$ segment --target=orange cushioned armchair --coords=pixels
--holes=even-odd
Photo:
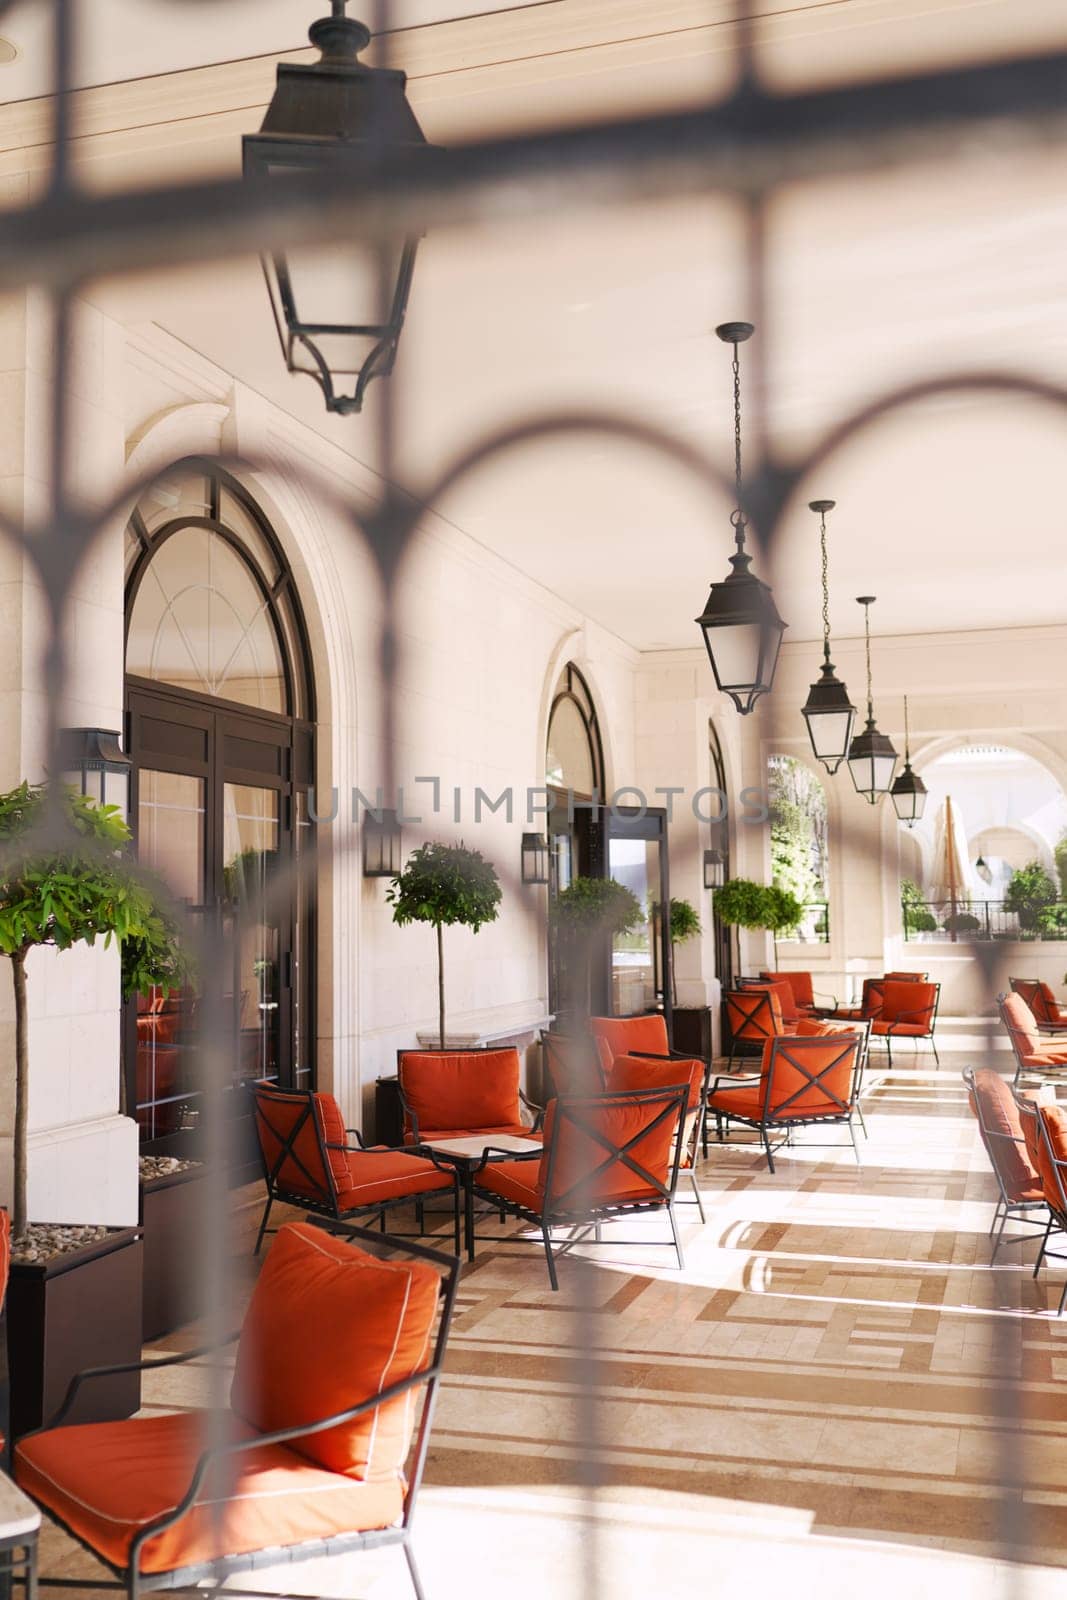
[[[940,1064],[934,1037],[940,990],[940,984],[888,978],[883,981],[881,1004],[871,1023],[871,1036],[884,1040],[890,1065],[892,1065],[892,1043],[901,1038],[912,1038],[917,1052],[920,1040],[929,1040],[936,1063]]]
[[[696,1176],[697,1149],[704,1127],[705,1104],[710,1068],[698,1060],[663,1061],[645,1056],[625,1055],[617,1057],[607,1075],[606,1091],[613,1093],[672,1088],[679,1085],[687,1087],[687,1098],[679,1135],[681,1143],[681,1168],[689,1178],[701,1221],[707,1220]]]
[[[683,1143],[678,1136],[689,1091],[683,1084],[669,1089],[582,1097],[567,1096],[551,1100],[545,1114],[543,1151],[533,1157],[495,1159],[492,1149],[474,1175],[474,1193],[540,1229],[552,1290],[558,1290],[556,1256],[586,1240],[591,1231],[599,1243],[602,1223],[623,1215],[666,1210],[679,1267],[685,1266],[673,1206]],[[554,1252],[550,1231],[558,1226],[571,1229],[571,1237]],[[628,1242],[647,1244],[648,1238]]]
[[[710,1058],[706,1063],[687,1052],[674,1050],[670,1045],[665,1017],[658,1012],[627,1017],[591,1017],[589,1023],[591,1033],[597,1045],[606,1074],[610,1075],[611,1067],[622,1055],[677,1063],[681,1074],[672,1081],[688,1083],[695,1073],[699,1073],[703,1082],[710,1073]],[[706,1130],[701,1117],[700,1134],[706,1156],[707,1150]]]
[[[537,1137],[542,1110],[528,1102],[520,1089],[520,1068],[517,1048],[459,1051],[423,1049],[398,1051],[398,1081],[404,1116],[404,1140],[408,1145],[480,1135],[507,1135],[529,1138]],[[533,1126],[523,1119],[523,1107],[533,1115]]]
[[[787,983],[791,990],[794,1003],[798,1013],[803,1016],[813,1016],[823,1012],[833,1012],[837,1005],[836,997],[828,996],[817,998],[813,983],[813,974],[809,971],[769,971],[765,970],[760,973],[761,981],[775,983]]]
[[[1035,1279],[1044,1258],[1049,1257],[1065,1261],[1067,1254],[1049,1249],[1048,1241],[1054,1228],[1058,1234],[1067,1234],[1067,1113],[1060,1105],[1038,1103],[1035,1107],[1039,1142],[1036,1154],[1036,1164],[1049,1214],[1049,1220],[1034,1268]],[[1057,1309],[1057,1316],[1062,1315],[1067,1298],[1067,1284],[1064,1285]]]
[[[363,1146],[359,1133],[345,1128],[339,1107],[333,1096],[305,1091],[281,1090],[266,1082],[252,1085],[255,1125],[268,1193],[254,1252],[258,1254],[275,1200],[336,1220],[377,1212],[384,1232],[386,1210],[414,1202],[420,1229],[423,1223],[422,1206],[426,1195],[443,1191],[452,1195],[455,1249],[460,1250],[458,1179],[456,1172],[412,1151]]]
[[[1040,980],[1026,980],[1009,978],[1010,989],[1019,995],[1030,1008],[1039,1031],[1045,1033],[1067,1032],[1067,1011],[1059,1006],[1048,984]]]
[[[1019,993],[1003,993],[998,996],[998,1008],[1009,1037],[1016,1060],[1015,1084],[1024,1075],[1058,1075],[1060,1069],[1067,1068],[1067,1045],[1050,1046],[1042,1037],[1032,1012]]]
[[[19,1485],[112,1573],[115,1581],[88,1585],[125,1591],[130,1597],[161,1589],[187,1588],[234,1573],[389,1544],[403,1546],[417,1596],[422,1594],[409,1537],[458,1281],[458,1261],[421,1247],[388,1245],[403,1258],[382,1260],[367,1251],[377,1236],[346,1224],[324,1222],[283,1226],[265,1261],[241,1331],[228,1410],[212,1413],[189,1411],[68,1427],[59,1426],[87,1372],[75,1380],[55,1424],[23,1438],[14,1454]],[[176,1365],[207,1353],[197,1350],[141,1363],[143,1368]]]
[[[803,1036],[779,1036],[766,1040],[759,1078],[716,1078],[710,1086],[707,1105],[720,1127],[720,1136],[732,1120],[759,1131],[770,1171],[775,1172],[773,1150],[788,1142],[797,1127],[817,1125],[846,1125],[858,1163],[859,1153],[851,1117],[857,1111],[862,1067],[863,1038],[860,1034],[830,1026]],[[781,1134],[776,1144],[771,1144],[774,1132]]]
[[[1031,1151],[1037,1149],[1034,1140],[1026,1137],[1018,1103],[1006,1081],[995,1070],[966,1068],[963,1073],[970,1104],[999,1189],[999,1197],[989,1232],[996,1235],[990,1260],[994,1262],[1002,1242],[1007,1221],[1027,1220],[1035,1210],[1044,1217],[1046,1204],[1040,1178]],[[1037,1234],[1010,1235],[1007,1242],[1014,1243],[1044,1236],[1044,1228]]]

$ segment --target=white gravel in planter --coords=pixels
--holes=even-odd
[[[164,1156],[144,1156],[139,1159],[139,1181],[146,1182],[166,1176],[170,1176],[202,1166],[201,1162]]]
[[[41,1262],[76,1251],[107,1238],[113,1230],[105,1225],[66,1225],[37,1223],[30,1225],[26,1233],[12,1242],[12,1262],[25,1264]]]

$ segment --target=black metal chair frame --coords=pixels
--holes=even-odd
[[[666,1210],[679,1269],[684,1269],[684,1256],[673,1207],[682,1153],[680,1133],[688,1099],[689,1084],[666,1088],[557,1099],[551,1138],[546,1149],[545,1209],[540,1213],[477,1184],[477,1175],[493,1158],[541,1162],[541,1153],[520,1157],[488,1146],[472,1180],[476,1195],[540,1230],[552,1290],[559,1290],[555,1260],[588,1238],[590,1231],[599,1244],[603,1223],[617,1217]],[[600,1164],[558,1196],[552,1190],[562,1130],[569,1121],[606,1153]],[[636,1201],[597,1201],[582,1197],[584,1190],[619,1160],[631,1170],[640,1183],[655,1191],[659,1198]],[[634,1136],[621,1145],[586,1118],[596,1107],[634,1105],[660,1109]],[[630,1153],[667,1119],[676,1122],[668,1181],[662,1181]],[[573,1237],[553,1249],[551,1230],[569,1226]],[[649,1244],[648,1240],[615,1240],[619,1244]]]
[[[410,1048],[397,1050],[397,1077],[399,1098],[405,1119],[409,1122],[414,1140],[418,1144],[420,1134],[417,1114],[404,1093],[401,1060],[403,1056],[415,1055],[430,1057],[474,1053],[481,1050],[490,1051],[493,1046],[476,1046],[469,1049]],[[535,1117],[530,1132],[539,1132],[544,1114],[543,1109],[528,1097],[520,1086],[518,1092],[521,1105]],[[474,1129],[471,1135],[476,1135],[482,1130]]]
[[[999,1191],[999,1197],[989,1232],[991,1238],[996,1231],[990,1261],[994,1263],[1002,1243],[1023,1243],[1033,1239],[1046,1237],[1046,1229],[1040,1229],[1035,1233],[1004,1236],[1004,1230],[1008,1220],[1027,1222],[1033,1219],[1030,1214],[1046,1208],[1045,1200],[1020,1202],[1009,1199],[1001,1173],[997,1153],[999,1147],[994,1141],[1019,1144],[1026,1150],[1025,1138],[1008,1134],[1001,1130],[989,1126],[983,1113],[981,1100],[977,1092],[974,1069],[969,1067],[963,1070],[963,1076],[982,1138]],[[1012,1094],[1021,1115],[1033,1115],[1036,1122],[1036,1107],[1033,1102],[1022,1102],[1018,1096]]]
[[[683,1169],[689,1178],[695,1202],[690,1202],[683,1198],[678,1203],[695,1203],[698,1209],[701,1222],[706,1223],[706,1215],[696,1175],[697,1148],[701,1146],[705,1159],[708,1153],[707,1102],[712,1069],[710,1061],[705,1061],[698,1107],[692,1113],[688,1108],[688,1089],[686,1104],[679,1130],[679,1138],[683,1141],[682,1148],[688,1154],[689,1166]],[[639,1051],[626,1051],[633,1058],[659,1061],[700,1061],[701,1057],[672,1050],[667,1054]],[[691,1116],[695,1120],[687,1137],[685,1133],[685,1123]]]
[[[930,1012],[928,1031],[919,1035],[898,1035],[899,1039],[910,1038],[913,1042],[917,1056],[920,1042],[928,1040],[934,1055],[936,1066],[941,1067],[934,1034],[939,1008],[941,986],[939,982],[929,985],[935,989],[933,1008]],[[896,1025],[909,1023],[909,1019],[922,1019],[930,1008],[924,1006],[910,1011],[900,1012],[888,1026],[888,1030],[885,1034],[873,1033],[874,1038],[884,1042],[888,1058],[888,1065],[892,1067],[892,1030]],[[881,1006],[878,1012],[870,1019],[872,1024],[880,1020]]]
[[[745,1053],[761,1053],[767,1040],[783,1036],[775,1024],[771,992],[765,984],[756,988],[727,990],[722,999],[730,1033],[729,1065],[732,1066],[739,1053],[737,1048],[738,1042],[730,1015],[731,998],[738,994],[749,995],[758,993],[761,997],[751,1012],[746,1013],[742,1026],[758,1028],[760,1037],[753,1039],[741,1039],[741,1043],[755,1046],[754,1051]],[[769,1021],[770,1026],[765,1026],[761,1016],[764,1011]]]
[[[274,1201],[298,1208],[330,1221],[347,1221],[360,1216],[378,1216],[381,1233],[386,1233],[386,1212],[401,1206],[414,1206],[419,1232],[413,1235],[396,1232],[389,1237],[407,1239],[425,1237],[424,1220],[426,1193],[400,1196],[348,1208],[340,1207],[328,1151],[358,1152],[368,1150],[358,1130],[344,1129],[357,1142],[354,1146],[327,1143],[315,1114],[311,1091],[255,1086],[250,1091],[255,1099],[254,1118],[262,1116],[281,1148],[275,1163],[269,1166],[261,1139],[259,1145],[267,1197],[253,1252],[257,1256],[266,1233],[278,1231],[267,1227]],[[452,1184],[455,1253],[460,1253],[460,1179],[455,1169],[439,1161],[431,1150],[412,1145],[390,1149],[390,1153],[428,1161],[449,1177]],[[306,1101],[287,1138],[269,1121],[260,1096],[276,1096],[279,1100]],[[296,1139],[310,1120],[328,1187],[302,1161],[296,1151]],[[286,1162],[291,1160],[315,1192],[311,1195],[287,1188],[277,1180]]]
[[[385,1246],[442,1268],[441,1309],[431,1362],[408,1378],[388,1386],[369,1399],[313,1423],[297,1425],[208,1448],[199,1457],[187,1490],[177,1505],[139,1530],[131,1544],[128,1566],[120,1567],[107,1560],[47,1507],[43,1512],[112,1575],[116,1581],[40,1576],[40,1586],[71,1591],[100,1590],[124,1592],[132,1600],[145,1593],[189,1589],[211,1578],[220,1582],[234,1574],[396,1544],[402,1545],[417,1600],[425,1599],[411,1543],[412,1521],[425,1467],[431,1428],[459,1281],[459,1259],[411,1242],[398,1243],[342,1220],[307,1215],[307,1222],[333,1235],[351,1239],[366,1249]],[[160,1573],[139,1572],[140,1552],[151,1539],[176,1524],[194,1507],[213,1462],[276,1444],[288,1444],[354,1420],[417,1388],[424,1388],[422,1409],[417,1429],[400,1522],[385,1528],[342,1534],[286,1547],[225,1557]],[[74,1376],[61,1407],[48,1424],[25,1438],[61,1426],[83,1384],[102,1377],[184,1364],[237,1342],[239,1330],[220,1341],[181,1354],[86,1370]],[[225,1595],[262,1598],[262,1591],[226,1588]]]
[[[1045,1194],[1049,1215],[1033,1270],[1033,1276],[1036,1280],[1042,1261],[1047,1257],[1067,1261],[1067,1251],[1057,1251],[1049,1248],[1048,1242],[1054,1229],[1059,1234],[1067,1236],[1067,1192],[1064,1181],[1064,1174],[1067,1169],[1067,1160],[1056,1156],[1053,1150],[1044,1119],[1041,1115],[1040,1105],[1033,1103],[1033,1111],[1036,1118],[1039,1136],[1044,1147],[1055,1179],[1056,1198],[1050,1198],[1046,1189]],[[1057,1317],[1062,1316],[1067,1299],[1067,1282],[1065,1282],[1057,1308]],[[1045,1189],[1044,1178],[1041,1185]]]
[[[728,1123],[733,1121],[759,1132],[771,1174],[775,1172],[773,1151],[791,1143],[793,1131],[800,1127],[846,1125],[858,1166],[862,1165],[852,1120],[852,1112],[858,1109],[859,1087],[863,1070],[862,1039],[859,1033],[775,1037],[766,1071],[752,1078],[719,1077],[714,1080],[710,1092],[712,1097],[720,1093],[729,1094],[730,1089],[760,1085],[764,1088],[761,1115],[757,1118],[713,1104],[721,1141],[728,1133]],[[783,1118],[781,1112],[811,1087],[817,1088],[838,1106],[838,1111]],[[775,1108],[775,1113],[768,1119],[767,1110],[773,1094],[775,1068],[782,1058],[806,1080]],[[849,1101],[844,1101],[821,1081],[852,1052],[853,1056]],[[810,1071],[797,1056],[807,1051],[833,1048],[840,1044],[837,1056],[816,1072]],[[779,1128],[783,1136],[772,1145],[770,1131]],[[843,1148],[839,1144],[827,1148]]]
[[[1067,1032],[1067,1019],[1057,1020],[1039,1018],[1034,1003],[1040,992],[1041,980],[1027,980],[1009,977],[1010,990],[1017,994],[1028,1005],[1034,1018],[1035,1025],[1040,1033],[1046,1033],[1054,1036]],[[1029,998],[1025,991],[1026,987],[1033,991]]]

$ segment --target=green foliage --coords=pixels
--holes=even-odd
[[[1035,930],[1039,924],[1040,907],[1052,904],[1058,899],[1057,887],[1050,875],[1038,860],[1032,860],[1023,867],[1014,871],[1005,894],[1005,907],[1018,915],[1020,927],[1025,930]]]
[[[572,932],[598,932],[620,935],[640,927],[646,920],[640,903],[630,890],[612,878],[594,878],[578,876],[557,897],[554,910],[562,926]]]
[[[900,884],[900,896],[903,907],[922,907],[924,903],[923,893],[919,885],[909,878],[903,878]]]
[[[248,848],[237,854],[223,866],[223,890],[226,900],[234,904],[254,898],[265,890],[279,863],[279,856],[277,850],[263,850]]]
[[[771,881],[793,895],[801,905],[826,898],[827,823],[825,794],[819,781],[802,763],[791,757],[774,755],[768,762],[768,794],[770,809]]]
[[[945,918],[941,926],[947,932],[965,933],[977,931],[981,927],[980,919],[971,913],[964,911],[960,911]]]
[[[166,991],[182,981],[188,969],[179,944],[177,925],[133,870],[123,849],[131,835],[116,806],[98,806],[70,789],[63,789],[59,817],[69,829],[69,839],[45,846],[24,837],[45,819],[47,786],[24,784],[0,797],[0,953],[19,958],[36,945],[51,945],[63,951],[78,943],[94,944],[100,937],[107,946],[115,939],[121,945],[123,993],[127,996],[159,986]]]
[[[728,925],[754,929],[764,929],[777,933],[795,928],[800,922],[804,908],[796,896],[778,885],[764,886],[747,879],[729,879],[715,894],[715,910],[721,921]]]
[[[481,926],[496,919],[502,895],[495,868],[478,852],[459,844],[425,843],[412,853],[400,874],[393,878],[386,893],[386,900],[393,905],[393,919],[399,926],[420,921],[439,927],[461,924],[477,932]]]
[[[715,891],[714,904],[716,914],[725,925],[747,928],[761,928],[765,926],[763,920],[765,887],[753,881],[740,878],[731,878]]]
[[[904,930],[906,934],[936,932],[938,927],[937,919],[926,907],[922,890],[919,885],[909,878],[903,878],[900,884],[900,892]]]
[[[701,933],[701,925],[697,912],[691,903],[684,899],[671,898],[670,903],[670,930],[671,942],[676,945],[687,942]]]
[[[1060,882],[1059,894],[1063,899],[1067,901],[1067,829],[1061,835],[1054,849],[1054,858],[1057,872]]]
[[[1058,904],[1051,906],[1046,906],[1037,911],[1037,925],[1042,937],[1053,939],[1062,939],[1067,937],[1067,905]]]

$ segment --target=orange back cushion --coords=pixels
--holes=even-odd
[[[590,1028],[595,1038],[604,1042],[610,1054],[607,1066],[621,1055],[637,1052],[665,1054],[670,1049],[664,1016],[655,1014],[624,1018],[590,1017]]]
[[[814,994],[812,976],[810,972],[800,971],[780,972],[762,971],[760,977],[768,982],[787,983],[791,990],[795,1006],[799,1008],[809,1008],[814,1006]]]
[[[340,1143],[344,1141],[343,1119],[332,1097],[280,1091],[271,1086],[258,1084],[253,1089],[255,1126],[264,1163],[274,1182],[287,1191],[306,1198],[330,1203],[338,1180],[347,1187],[349,1183],[347,1164],[341,1152],[327,1152],[329,1167],[324,1163],[319,1137],[324,1122],[335,1130],[340,1123]],[[322,1116],[317,1111],[315,1101],[329,1101],[333,1109]],[[291,1143],[290,1152],[281,1159],[286,1145]]]
[[[769,1042],[765,1048],[761,1075],[765,1109],[768,1114],[843,1114],[843,1108],[850,1104],[858,1040],[840,1035],[824,1043],[811,1037],[788,1038]]]
[[[1017,1193],[1035,1180],[1035,1166],[1027,1151],[1026,1143],[1010,1142],[1025,1139],[1018,1106],[1006,1081],[995,1070],[984,1068],[974,1072],[974,1096],[978,1103],[975,1109],[980,1121],[989,1132],[989,1155],[1009,1193]]]
[[[1053,1022],[1059,1020],[1058,1005],[1051,989],[1047,983],[1040,981],[1035,987],[1035,993],[1031,1004],[1036,1020],[1044,1022]]]
[[[1046,1201],[1062,1215],[1067,1209],[1067,1167],[1056,1167],[1053,1161],[1067,1162],[1067,1112],[1056,1104],[1038,1104],[1037,1113],[1043,1133],[1038,1150],[1037,1167]]]
[[[254,1428],[266,1432],[319,1420],[356,1405],[420,1369],[426,1361],[438,1303],[439,1277],[426,1262],[380,1261],[347,1242],[304,1224],[287,1224],[280,1229],[260,1273],[241,1333],[231,1394],[231,1408]],[[415,1408],[410,1392],[355,1420],[293,1442],[289,1447],[323,1467],[366,1482],[382,1482],[400,1474],[410,1443]]]
[[[414,1051],[401,1053],[398,1068],[401,1090],[418,1118],[420,1134],[425,1135],[437,1130],[478,1129],[519,1124],[522,1120],[519,1095],[520,1073],[518,1051],[514,1048],[436,1053]]]
[[[1035,998],[1040,987],[1040,982],[1029,980],[1021,980],[1012,978],[1010,982],[1011,990],[1019,995],[1031,1009],[1035,1009]]]
[[[1040,1050],[1041,1041],[1032,1010],[1018,993],[1011,993],[1006,995],[1001,1003],[1002,1017],[1012,1037],[1014,1047],[1022,1055],[1034,1054]]]
[[[543,1059],[544,1092],[546,1100],[567,1094],[587,1095],[601,1092],[605,1084],[605,1072],[597,1042],[588,1037],[549,1033],[543,1036]]]
[[[897,1020],[918,1025],[928,1026],[933,1014],[937,993],[937,985],[886,978],[884,983],[880,1021],[887,1022]]]
[[[884,975],[884,981],[905,982],[926,982],[928,975],[926,972],[919,973],[896,971],[894,972],[889,972]]]
[[[799,1014],[792,986],[784,979],[779,981],[754,983],[746,986],[758,990],[765,990],[775,996],[782,1021],[789,1028],[798,1018]]]
[[[627,1155],[660,1182],[668,1183],[679,1116],[667,1115],[655,1125],[666,1104],[662,1096],[657,1096],[648,1102],[616,1101],[602,1097],[550,1103],[544,1126],[544,1153],[540,1164],[538,1186],[545,1194],[546,1209],[555,1201],[571,1206],[625,1199],[659,1198],[657,1189],[618,1158],[611,1160],[607,1149],[585,1129],[594,1128],[615,1147],[637,1140]],[[551,1190],[548,1185],[551,1164]]]
[[[615,1060],[607,1079],[607,1091],[614,1093],[670,1088],[684,1084],[688,1084],[687,1111],[699,1107],[705,1070],[703,1062],[697,1060],[687,1061],[651,1061],[644,1057],[620,1056]]]
[[[728,1028],[734,1040],[764,1040],[782,1032],[783,1022],[778,995],[774,987],[728,991],[725,997]]]

